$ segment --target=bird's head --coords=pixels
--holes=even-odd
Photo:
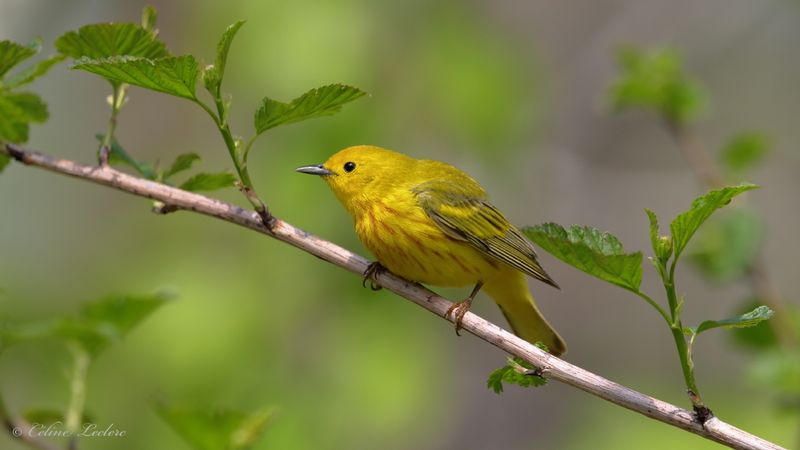
[[[408,178],[411,166],[415,160],[405,155],[375,146],[362,145],[345,148],[334,154],[323,164],[304,166],[296,169],[298,172],[320,176],[329,186],[341,203],[352,213],[360,208],[364,203],[376,201],[387,195],[390,189]]]

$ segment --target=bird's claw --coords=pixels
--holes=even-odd
[[[462,328],[462,321],[464,316],[469,310],[471,306],[472,298],[469,298],[465,300],[455,303],[449,307],[445,314],[445,318],[453,317],[455,325],[455,331],[458,336],[460,336],[459,330]]]
[[[370,283],[370,287],[373,291],[377,291],[383,289],[377,282],[377,276],[387,270],[378,261],[374,261],[368,265],[367,269],[363,272],[362,286],[366,288],[366,283],[369,279]]]

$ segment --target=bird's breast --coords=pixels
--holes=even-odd
[[[490,260],[475,249],[464,242],[456,240],[444,234],[419,206],[400,202],[391,202],[379,201],[362,208],[362,213],[355,217],[355,227],[360,240],[376,257],[381,264],[392,272],[408,280],[440,286],[456,287],[470,285],[491,277],[500,268],[500,263]]]

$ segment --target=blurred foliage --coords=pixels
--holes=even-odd
[[[785,350],[778,348],[773,348],[757,357],[748,372],[752,380],[757,384],[765,387],[774,392],[774,396],[780,406],[786,410],[795,413],[800,413],[800,355],[796,352]]]
[[[0,331],[0,351],[16,343],[33,339],[56,338],[77,344],[95,358],[111,344],[121,339],[143,320],[166,302],[168,295],[160,293],[151,295],[114,295],[83,305],[76,317],[68,316],[21,323],[8,323]]]
[[[445,131],[449,130],[460,136],[463,142],[476,143],[491,154],[498,154],[498,148],[513,144],[524,130],[529,129],[532,121],[530,104],[537,95],[541,95],[536,78],[531,79],[527,76],[530,72],[526,62],[516,59],[503,34],[496,31],[477,27],[475,18],[458,9],[439,7],[434,16],[416,39],[419,44],[417,60],[411,62],[418,67],[426,67],[431,78],[424,88],[429,99],[426,107],[435,112]]]
[[[625,48],[618,55],[619,76],[609,89],[609,102],[615,110],[637,107],[651,109],[662,115],[672,123],[683,124],[691,121],[704,111],[707,103],[706,94],[699,84],[692,80],[684,73],[681,59],[676,50],[668,48],[651,51],[644,51],[633,48]]]
[[[746,273],[759,250],[763,233],[762,221],[753,211],[743,208],[731,208],[708,222],[703,230],[697,237],[688,254],[690,261],[710,279],[722,281],[728,281],[740,277]]]
[[[263,408],[250,413],[228,410],[193,409],[168,405],[163,402],[158,402],[155,408],[161,417],[196,450],[246,450],[252,448],[262,437],[274,413],[271,408]]]
[[[770,139],[764,133],[758,132],[742,132],[731,137],[725,145],[720,154],[720,161],[722,166],[726,171],[730,179],[740,179],[752,169],[758,165],[769,152],[771,145]]]

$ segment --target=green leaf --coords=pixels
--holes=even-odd
[[[152,295],[112,295],[98,301],[86,304],[76,316],[41,320],[11,325],[0,331],[3,345],[7,346],[14,343],[33,339],[52,338],[64,339],[76,343],[91,355],[95,357],[111,344],[120,340],[148,316],[167,301],[168,296],[164,294],[154,294]]]
[[[646,208],[645,210],[648,216],[650,227],[650,239],[654,254],[663,268],[672,253],[672,239],[668,236],[659,236],[659,226],[656,214],[651,210]]]
[[[102,23],[83,26],[77,31],[71,31],[64,34],[56,40],[55,45],[59,52],[75,59],[83,58],[100,59],[123,55],[147,58],[158,58],[170,56],[164,44],[158,40],[155,33],[138,25],[130,23]]]
[[[197,63],[191,55],[186,56],[162,58],[153,60],[140,57],[121,56],[99,59],[78,59],[72,68],[86,71],[100,75],[113,82],[129,84],[189,99],[195,101],[195,85],[198,74],[198,68]]]
[[[197,450],[243,450],[251,448],[260,441],[266,428],[274,414],[274,410],[270,408],[263,408],[248,414],[240,411],[224,410],[213,411],[178,407],[158,403],[155,408],[160,417],[193,448]]]
[[[141,20],[141,26],[142,28],[151,32],[155,32],[155,28],[157,23],[158,14],[156,9],[152,5],[147,5],[142,9]]]
[[[28,92],[0,92],[0,141],[15,143],[23,143],[28,140],[29,128],[29,122],[44,122],[48,117],[47,105],[35,94]]]
[[[190,169],[193,163],[201,159],[199,155],[195,153],[186,153],[178,156],[169,168],[164,174],[164,178],[168,178],[180,172]]]
[[[758,215],[751,210],[744,208],[733,208],[720,212],[714,217],[707,221],[693,241],[688,254],[689,260],[707,276],[716,280],[729,280],[740,276],[746,272],[757,254],[759,250],[763,233],[762,223]]]
[[[487,382],[488,388],[498,394],[502,393],[504,388],[503,383],[516,384],[522,387],[538,387],[547,384],[547,379],[539,375],[529,373],[536,369],[532,365],[518,357],[510,358],[509,356],[507,365],[493,371],[489,376]]]
[[[60,54],[56,54],[42,61],[35,65],[17,73],[10,77],[6,84],[7,88],[16,88],[32,82],[38,78],[46,74],[51,68],[65,59],[65,56]]]
[[[340,84],[333,84],[311,90],[288,103],[281,102],[267,98],[263,98],[261,107],[255,112],[255,125],[256,133],[260,134],[276,126],[293,123],[338,112],[343,105],[364,96],[365,92],[353,87]]]
[[[742,347],[760,351],[772,348],[777,348],[779,343],[773,322],[767,322],[760,326],[754,327],[733,329],[729,335],[735,343]],[[791,302],[787,302],[787,308],[784,312],[788,313],[788,318],[787,322],[793,325],[796,335],[800,335],[800,309],[793,306]],[[743,312],[750,311],[759,306],[760,301],[756,298],[748,298],[737,311]]]
[[[128,154],[126,150],[120,145],[116,138],[113,137],[109,154],[109,164],[113,166],[127,166],[132,168],[140,175],[147,179],[152,180],[156,180],[156,173],[154,168],[148,163],[137,160]],[[96,134],[96,139],[102,144],[104,140],[104,134]]]
[[[699,334],[707,330],[718,328],[740,328],[751,327],[757,325],[761,322],[770,319],[774,313],[769,307],[761,305],[751,311],[742,315],[722,320],[705,320],[695,329],[694,334]]]
[[[639,292],[642,276],[642,254],[638,252],[626,254],[619,240],[611,234],[601,232],[594,228],[574,225],[568,229],[554,223],[546,223],[530,227],[525,227],[522,231],[536,244],[559,259],[591,275],[634,292]]]
[[[756,132],[739,133],[730,139],[723,149],[720,156],[723,165],[732,175],[739,175],[744,171],[753,167],[758,164],[769,151],[770,143],[768,137],[762,133]]]
[[[226,172],[213,174],[207,173],[200,173],[195,175],[180,185],[180,189],[193,192],[204,191],[212,191],[228,187],[234,186],[237,180],[237,179],[233,174]]]
[[[37,49],[30,46],[25,46],[9,40],[2,40],[0,43],[0,77],[3,77],[9,70],[23,61],[33,56],[37,53]]]
[[[48,119],[49,115],[47,106],[38,95],[30,92],[16,92],[3,94],[5,97],[12,102],[19,110],[21,114],[20,118],[27,122],[32,122],[43,123]]]
[[[6,166],[10,163],[11,159],[9,155],[5,153],[0,153],[0,173],[2,173]]]
[[[672,122],[680,124],[689,122],[701,113],[707,104],[707,97],[703,89],[684,73],[680,56],[672,49],[660,49],[647,52],[636,49],[629,48],[621,51],[618,57],[618,64],[620,68],[620,74],[609,90],[609,101],[613,109],[620,110],[635,107],[654,109]]]
[[[213,95],[217,95],[226,69],[227,58],[233,39],[240,28],[244,25],[245,21],[239,21],[229,26],[222,35],[217,47],[217,52],[215,64],[212,68],[208,68],[204,70],[204,83],[206,87]]]
[[[757,188],[756,184],[744,183],[736,186],[730,186],[710,191],[704,195],[694,200],[689,210],[677,216],[670,225],[674,248],[675,262],[698,229],[711,215],[716,210],[726,205],[736,196],[744,192]]]

